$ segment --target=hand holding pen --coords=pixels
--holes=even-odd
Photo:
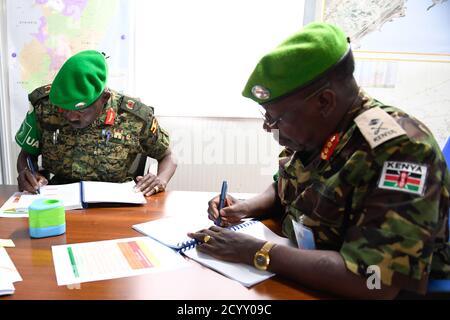
[[[243,219],[248,217],[248,206],[245,201],[240,200],[236,199],[227,193],[227,184],[222,184],[222,191],[221,193],[223,201],[221,205],[221,197],[217,196],[212,199],[208,202],[208,218],[213,221],[216,225],[224,227],[240,223]]]
[[[221,192],[219,199],[218,214],[216,220],[214,221],[215,225],[220,226],[222,223],[220,211],[225,207],[225,203],[227,194],[228,184],[227,186],[227,181],[223,181],[222,185]]]
[[[40,193],[40,187],[44,185],[48,184],[47,179],[38,172],[32,158],[28,155],[23,163],[27,165],[20,171],[17,179],[18,181],[20,191],[27,191],[31,193]]]

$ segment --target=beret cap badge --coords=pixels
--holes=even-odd
[[[264,87],[260,85],[256,85],[252,87],[251,91],[254,96],[258,99],[262,100],[266,100],[270,98],[270,91]]]
[[[86,103],[82,102],[80,102],[76,104],[75,107],[79,109],[85,107]]]

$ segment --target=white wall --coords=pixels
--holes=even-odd
[[[178,167],[175,175],[169,185],[171,190],[188,190],[217,192],[220,188],[222,180],[228,180],[230,191],[237,192],[261,192],[273,181],[272,177],[278,168],[277,158],[280,148],[272,136],[262,129],[262,121],[257,119],[209,118],[177,117],[164,117],[159,117],[160,124],[170,132],[173,150],[178,160]]]
[[[136,95],[159,108],[159,114],[168,116],[223,117],[256,117],[258,113],[251,100],[242,98],[241,93],[251,72],[260,58],[290,34],[302,27],[304,0],[245,0],[241,1],[231,0],[212,1],[208,0],[166,0],[164,1],[136,1],[136,26]]]

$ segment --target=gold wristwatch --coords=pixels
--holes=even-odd
[[[266,242],[260,250],[256,252],[253,261],[254,265],[257,269],[265,271],[268,267],[270,263],[270,259],[269,252],[275,244],[270,242]]]

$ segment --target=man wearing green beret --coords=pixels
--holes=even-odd
[[[175,172],[176,162],[169,145],[169,134],[158,124],[153,108],[142,103],[138,99],[129,97],[107,88],[108,69],[104,54],[91,50],[77,53],[65,62],[56,76],[52,84],[38,88],[29,95],[30,108],[15,138],[21,149],[17,163],[19,189],[34,192],[43,184],[62,184],[85,180],[90,181],[123,182],[136,178],[136,189],[143,192],[146,196],[165,190],[167,184]],[[158,175],[149,174],[136,176],[132,169],[132,164],[139,155],[148,156],[158,160]],[[35,166],[38,155],[42,156],[42,170],[35,172],[29,167]]]
[[[420,122],[397,108],[385,105],[369,96],[359,88],[353,76],[354,60],[346,35],[338,27],[324,23],[312,23],[290,37],[262,58],[256,66],[242,94],[260,104],[264,115],[264,130],[275,133],[279,143],[285,147],[279,157],[279,170],[275,181],[265,192],[244,202],[227,196],[227,206],[218,212],[218,197],[209,201],[209,219],[216,220],[220,214],[221,226],[238,223],[245,218],[279,217],[282,221],[282,231],[298,248],[277,245],[217,226],[189,235],[202,243],[197,250],[224,260],[249,264],[261,270],[267,270],[291,279],[300,285],[340,296],[355,298],[391,298],[412,295],[420,296],[426,293],[429,279],[450,279],[450,253],[448,220],[450,181],[448,168],[439,147],[430,131]]]

